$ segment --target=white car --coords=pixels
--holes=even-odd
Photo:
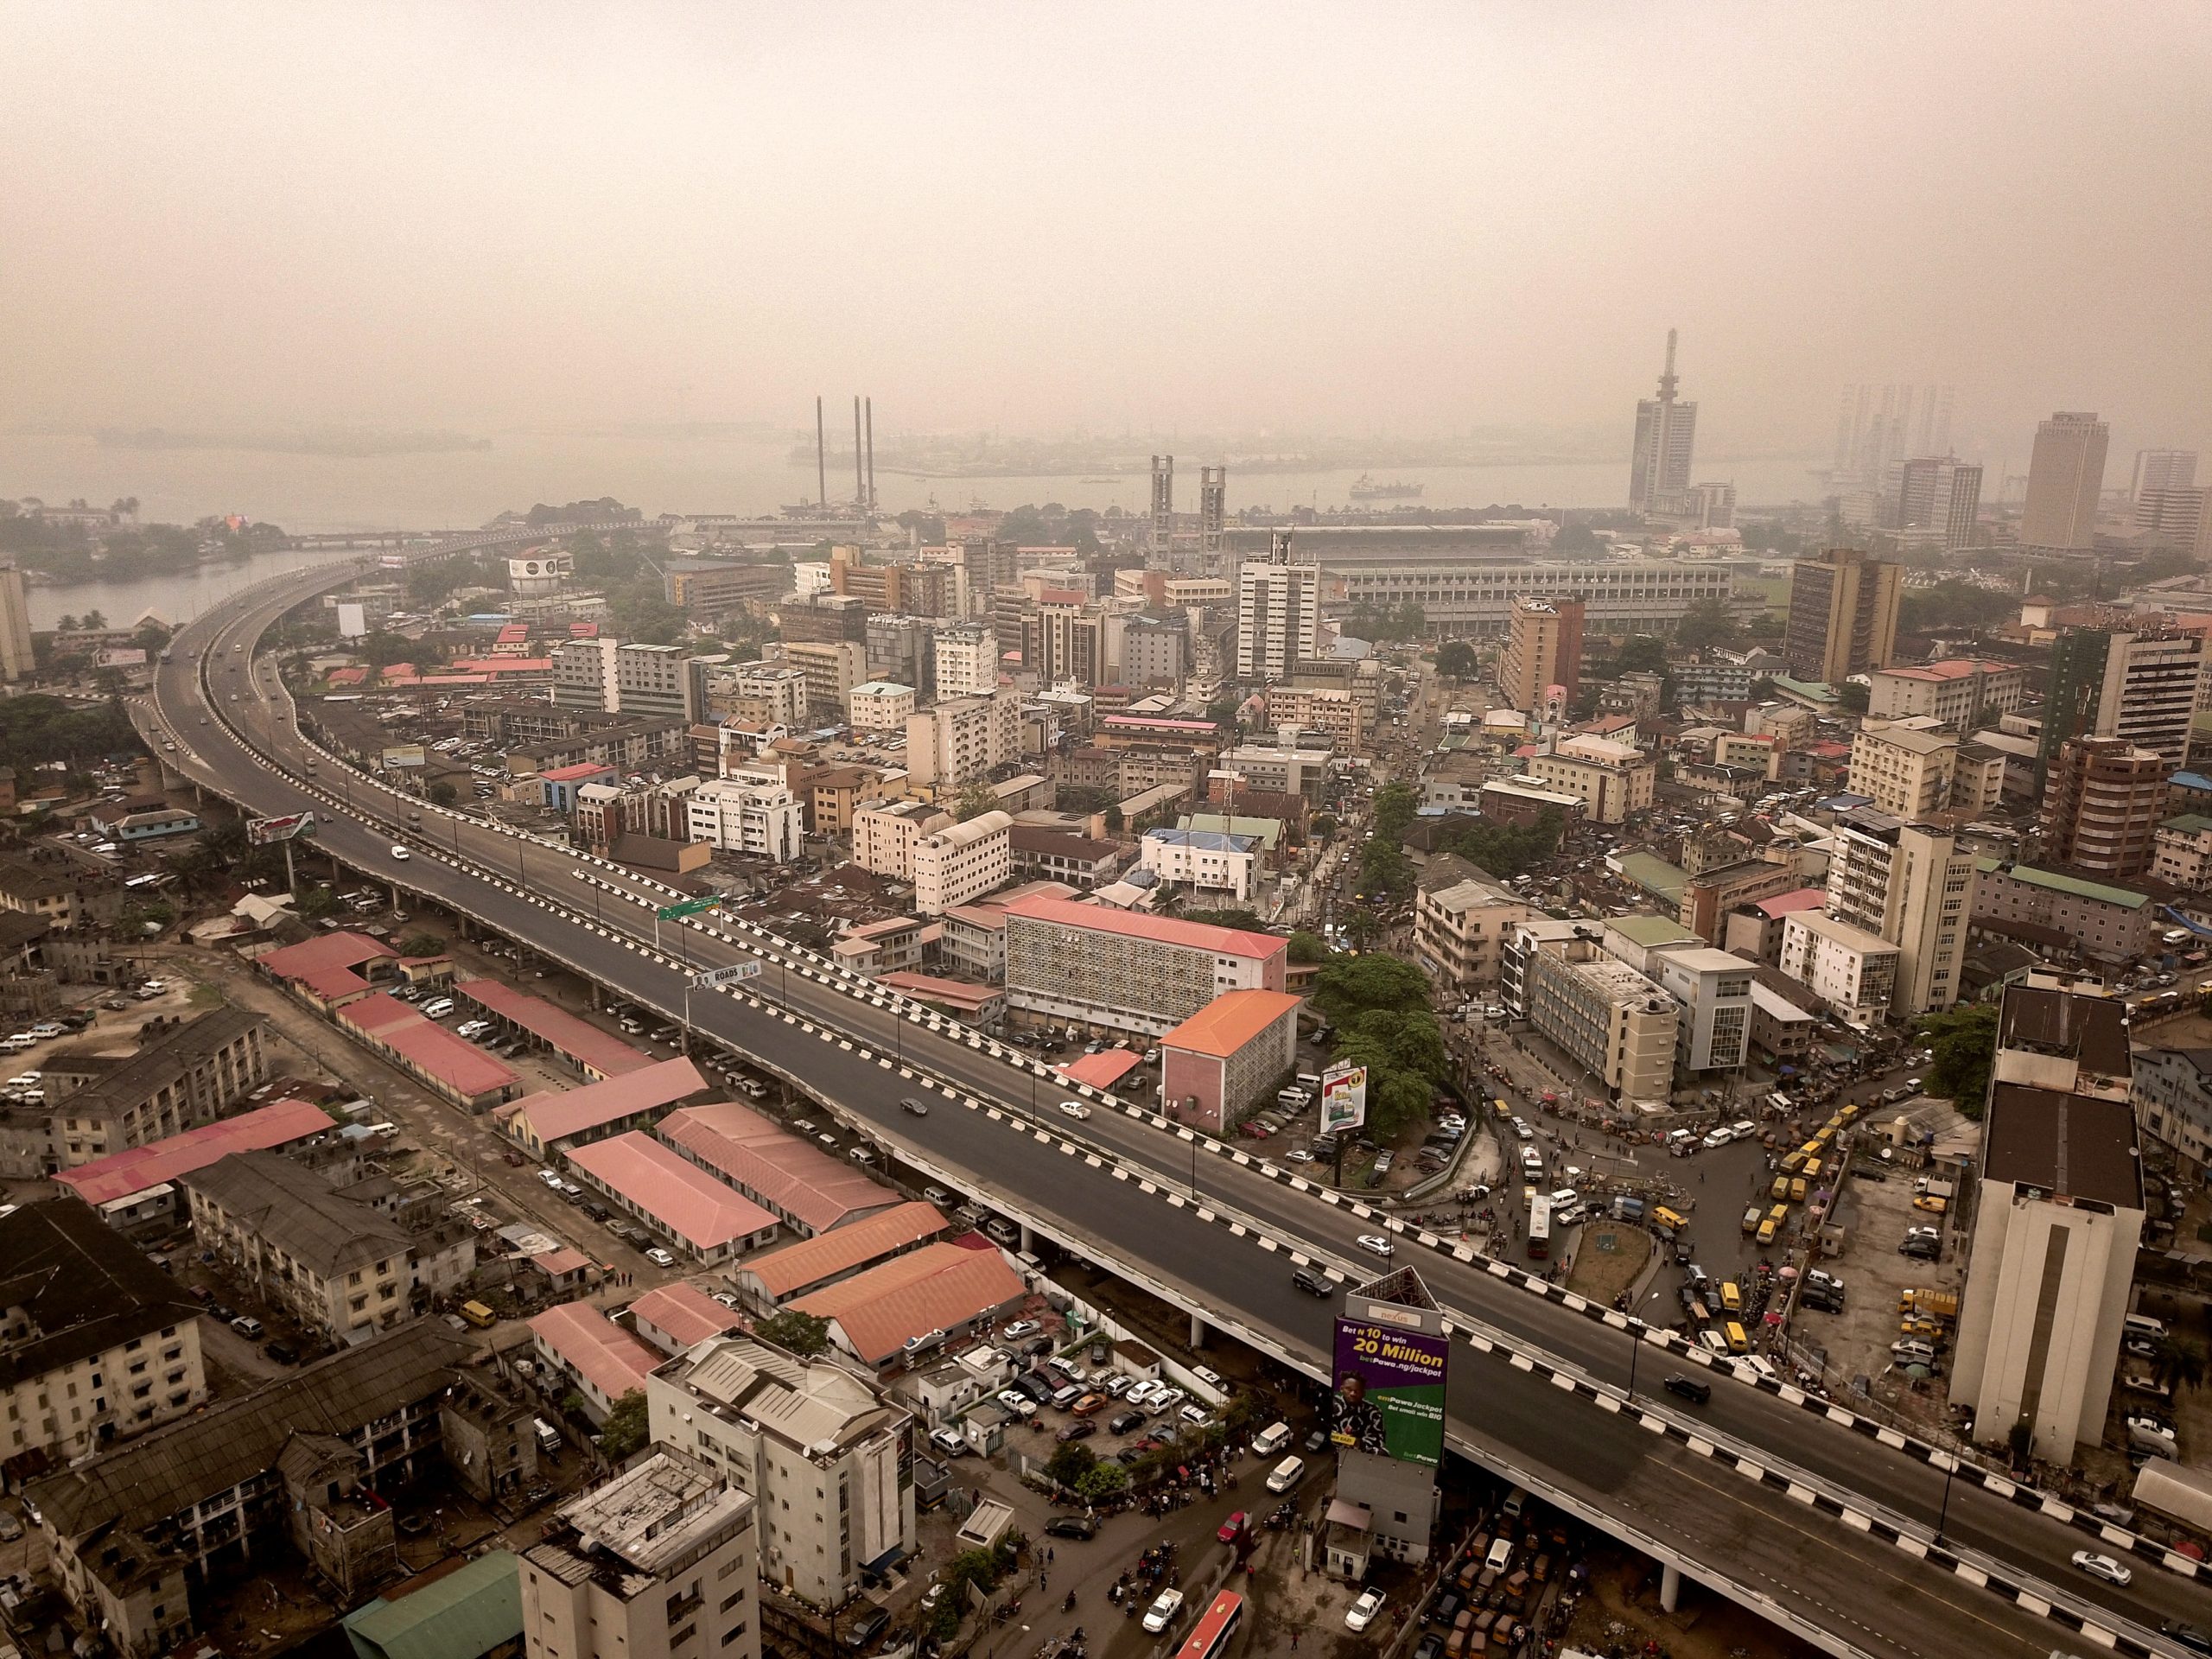
[[[540,1169],[537,1173],[538,1179],[550,1188],[558,1190],[561,1186],[563,1179],[558,1173],[549,1167]]]
[[[390,856],[396,861],[405,861],[411,856],[410,850],[404,845],[395,844],[390,848]]]
[[[2113,1557],[2086,1550],[2074,1552],[2069,1560],[2075,1567],[2086,1573],[2124,1588],[2132,1582],[2132,1571]]]
[[[677,1264],[674,1256],[664,1249],[654,1247],[647,1249],[645,1253],[647,1259],[657,1266],[665,1268],[672,1268]]]
[[[1166,1630],[1176,1617],[1185,1600],[1184,1593],[1178,1589],[1169,1588],[1162,1592],[1147,1610],[1141,1619],[1142,1629],[1148,1634],[1158,1634]]]
[[[1009,1339],[1019,1339],[1037,1334],[1041,1329],[1040,1322],[1033,1319],[1019,1319],[1004,1327],[1001,1333],[1003,1338]]]
[[[1194,1368],[1193,1374],[1198,1380],[1210,1387],[1218,1389],[1224,1386],[1224,1379],[1217,1373],[1206,1367]]]
[[[1357,1243],[1361,1248],[1381,1257],[1389,1258],[1395,1255],[1395,1246],[1387,1237],[1376,1235],[1363,1235],[1357,1236]]]
[[[999,1402],[1007,1409],[1024,1420],[1034,1415],[1038,1408],[1036,1402],[1021,1391],[1009,1389],[1000,1392],[996,1396]]]
[[[1366,1630],[1378,1615],[1386,1599],[1382,1591],[1371,1589],[1365,1592],[1354,1602],[1345,1616],[1345,1624],[1348,1630],[1357,1633]]]
[[[1179,1414],[1183,1420],[1201,1429],[1210,1425],[1212,1420],[1208,1413],[1202,1408],[1195,1404],[1188,1404],[1182,1408]]]
[[[1091,1115],[1090,1109],[1081,1103],[1072,1100],[1065,1100],[1058,1103],[1058,1110],[1064,1115],[1079,1121],[1088,1119]]]

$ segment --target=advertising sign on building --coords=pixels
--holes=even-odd
[[[250,844],[266,845],[289,840],[297,836],[313,836],[316,832],[315,815],[312,811],[248,821],[247,835]]]
[[[92,654],[94,668],[110,668],[142,667],[147,663],[147,653],[143,648],[109,646],[98,649]]]
[[[1363,1126],[1365,1121],[1367,1071],[1363,1065],[1337,1065],[1324,1073],[1321,1088],[1321,1133],[1336,1134]]]
[[[1383,1319],[1339,1317],[1335,1325],[1332,1440],[1336,1445],[1431,1466],[1440,1465],[1444,1431],[1445,1389],[1450,1338],[1415,1328],[1402,1328]]]
[[[340,636],[348,639],[359,639],[368,634],[365,605],[360,601],[341,601],[337,606],[338,630]]]
[[[387,768],[421,767],[426,765],[427,757],[425,745],[417,743],[389,747],[381,751],[381,765]]]

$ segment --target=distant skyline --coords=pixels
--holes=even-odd
[[[274,432],[342,427],[476,433],[696,421],[806,424],[813,396],[870,392],[886,434],[1212,431],[1435,435],[1498,425],[1612,434],[1620,455],[1677,327],[1682,397],[1698,403],[1700,469],[1731,454],[1830,454],[1840,389],[1856,381],[1955,384],[1958,452],[2022,473],[2037,422],[2057,409],[2096,410],[2113,427],[2113,451],[2207,445],[2212,238],[2212,125],[2198,115],[2212,63],[2212,12],[2196,5],[1963,4],[1901,14],[1882,8],[1116,8],[1089,14],[976,4],[912,10],[92,4],[0,12],[10,94],[0,103],[0,210],[11,229],[0,273],[1,426]]]

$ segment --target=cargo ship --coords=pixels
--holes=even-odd
[[[1349,488],[1350,499],[1356,501],[1417,499],[1423,495],[1426,487],[1423,484],[1400,480],[1378,484],[1369,474],[1363,474]]]

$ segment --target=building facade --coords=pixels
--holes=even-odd
[[[1680,1027],[1680,1007],[1656,983],[1607,955],[1597,940],[1579,936],[1540,945],[1529,962],[1527,1017],[1536,1031],[1561,1049],[1619,1102],[1664,1103],[1670,1097]]]
[[[1189,1017],[1226,990],[1284,988],[1287,941],[1280,938],[1165,918],[1151,917],[1064,899],[1038,897],[1019,899],[1007,908],[1006,978],[1010,1008],[1030,1020],[1158,1035]]]
[[[1290,533],[1283,531],[1274,539],[1266,558],[1244,560],[1237,572],[1236,662],[1238,673],[1247,683],[1263,683],[1285,677],[1295,662],[1313,657],[1317,652],[1321,571],[1315,564],[1293,562]]]
[[[2092,550],[2109,435],[2108,426],[2094,413],[2061,411],[2039,423],[2033,445],[2019,537],[2024,552],[2081,553]]]
[[[1499,658],[1497,677],[1499,694],[1505,705],[1526,714],[1542,709],[1548,688],[1557,684],[1564,692],[1561,707],[1573,698],[1579,686],[1585,619],[1583,604],[1580,600],[1525,596],[1512,600],[1505,645]]]
[[[2046,779],[2042,821],[2043,853],[2058,862],[2096,874],[2126,878],[2139,874],[2152,867],[2157,854],[2156,836],[2165,812],[2171,765],[2156,751],[2135,745],[2124,738],[2071,739],[2062,745]]]
[[[1840,684],[1852,675],[1887,668],[1893,659],[1903,584],[1903,566],[1870,558],[1859,550],[1836,548],[1794,563],[1784,652],[1791,677],[1802,681]]]
[[[1875,934],[1816,911],[1796,911],[1784,918],[1778,962],[1779,970],[1834,1007],[1847,1023],[1863,1029],[1885,1020],[1896,1000],[1900,952],[1897,946]]]
[[[1906,823],[1893,816],[1866,807],[1839,814],[1827,886],[1828,914],[1900,947],[1892,1013],[1907,1017],[1948,1008],[1957,1001],[1968,923],[1974,910],[1976,869],[1973,855],[1959,849],[1955,837],[1929,825]]]
[[[708,842],[720,851],[752,854],[785,863],[799,856],[803,841],[804,810],[799,801],[775,772],[758,768],[742,768],[726,778],[702,782],[685,801],[687,839]]]
[[[1007,884],[1013,874],[1009,834],[1013,821],[1009,814],[995,809],[916,837],[911,856],[916,912],[924,916],[937,916]]]

